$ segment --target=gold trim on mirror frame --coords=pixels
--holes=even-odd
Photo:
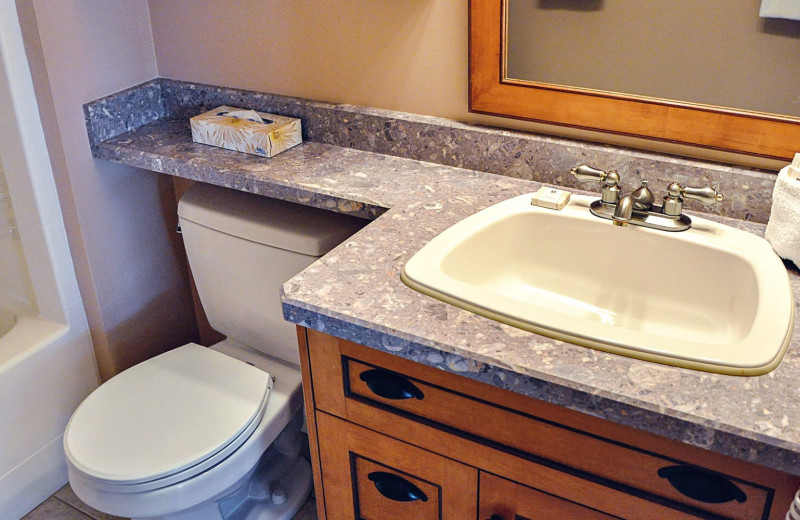
[[[506,24],[507,0],[469,0],[469,108],[471,112],[507,117],[688,145],[779,160],[790,160],[800,149],[800,118],[691,103],[525,81],[507,78],[505,71]]]

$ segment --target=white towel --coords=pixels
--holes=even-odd
[[[771,213],[767,225],[765,237],[779,256],[792,261],[800,268],[800,179],[790,178],[788,172],[791,166],[787,166],[780,171],[774,187]]]
[[[766,18],[782,18],[800,20],[800,0],[762,0],[759,16]]]

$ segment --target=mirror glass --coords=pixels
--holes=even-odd
[[[507,0],[506,78],[586,89],[800,117],[800,21],[759,17],[760,0]]]

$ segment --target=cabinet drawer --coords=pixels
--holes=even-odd
[[[700,468],[679,461],[618,444],[485,402],[394,371],[388,370],[345,357],[343,363],[344,395],[348,398],[391,408],[422,418],[532,454],[544,457],[572,469],[583,471],[707,511],[739,519],[761,518],[770,495],[769,490],[757,485]]]
[[[472,380],[469,385],[453,385],[453,375],[384,354],[343,340],[323,341],[316,347],[313,333],[309,332],[309,341],[317,407],[354,422],[364,422],[369,407],[396,416],[398,420],[419,421],[471,439],[484,439],[492,447],[526,454],[567,473],[601,478],[604,483],[626,492],[684,505],[690,508],[733,519],[768,518],[776,490],[768,484],[749,480],[737,463],[732,473],[724,465],[700,467],[680,458],[683,446],[675,442],[675,449],[666,455],[590,433],[521,411],[514,403],[505,406],[503,402],[487,402],[474,390],[476,383]]]
[[[381,435],[323,413],[316,413],[316,419],[327,520],[392,520],[399,518],[410,520],[475,519],[478,505],[474,499],[478,482],[477,470],[433,453]]]
[[[550,520],[554,519],[567,520],[571,519],[580,520],[613,520],[618,518],[534,489],[487,473],[481,472],[480,479],[479,520]]]

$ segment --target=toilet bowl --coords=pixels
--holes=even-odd
[[[79,406],[65,430],[64,441],[70,484],[80,499],[102,512],[135,519],[192,520],[289,520],[309,496],[312,470],[301,454],[303,418],[301,376],[294,327],[282,320],[279,293],[280,285],[364,225],[360,219],[197,183],[183,196],[178,209],[187,252],[199,294],[212,326],[228,338],[210,348],[190,343],[136,365],[104,383]]]

